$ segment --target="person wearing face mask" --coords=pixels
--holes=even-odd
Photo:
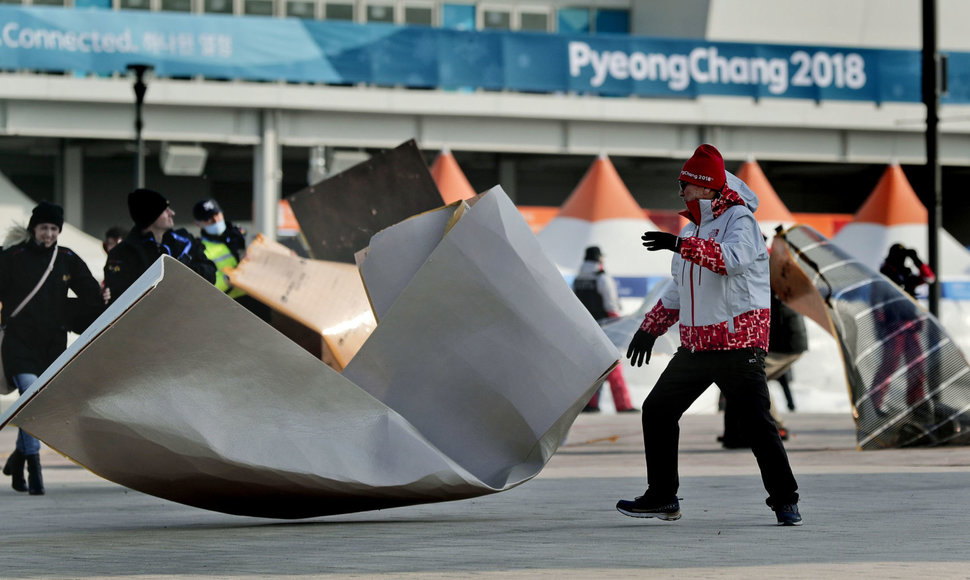
[[[712,383],[717,385],[730,405],[757,460],[768,496],[766,503],[775,513],[778,525],[800,526],[797,485],[777,428],[770,414],[765,369],[766,352],[769,344],[770,301],[769,256],[765,241],[753,214],[759,203],[756,195],[743,181],[725,171],[723,158],[717,148],[704,143],[683,166],[679,176],[680,195],[687,208],[682,214],[690,221],[677,235],[656,231],[646,232],[641,238],[647,251],[670,251],[673,283],[649,312],[632,339],[627,354],[633,365],[649,363],[653,344],[674,324],[679,324],[681,344],[641,407],[648,489],[641,497],[617,502],[617,511],[633,517],[673,520],[680,519],[678,461],[679,420],[685,411]]]
[[[200,227],[200,235],[205,248],[205,254],[217,267],[215,285],[251,312],[265,321],[269,321],[271,311],[269,307],[248,295],[241,289],[233,287],[226,272],[236,267],[245,256],[246,246],[246,233],[244,229],[233,224],[227,220],[216,199],[208,198],[198,201],[193,208],[193,215],[196,225]]]
[[[135,224],[124,239],[109,251],[104,270],[105,289],[104,294],[105,300],[110,304],[126,290],[157,260],[163,255],[168,255],[178,260],[211,283],[216,283],[216,266],[206,256],[203,243],[183,228],[174,229],[174,211],[165,197],[151,189],[139,188],[128,194],[129,213]]]
[[[84,331],[74,326],[80,318],[89,324],[104,308],[99,284],[81,258],[70,249],[56,244],[65,218],[61,206],[41,201],[33,210],[27,228],[15,226],[9,230],[0,259],[0,301],[3,305],[2,322],[5,330],[0,348],[7,385],[23,393],[67,347],[67,330]],[[45,494],[40,463],[40,441],[21,430],[17,438],[16,449],[3,466],[3,474],[11,476],[13,489],[33,495]],[[67,297],[69,290],[74,292],[76,299]],[[26,482],[24,475],[25,464],[28,474]]]

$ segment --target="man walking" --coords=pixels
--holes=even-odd
[[[163,254],[172,256],[197,273],[211,283],[215,282],[216,267],[206,256],[202,243],[183,228],[174,229],[174,212],[166,198],[156,191],[148,189],[136,189],[128,195],[129,213],[135,224],[125,238],[109,251],[104,270],[105,299],[110,303],[114,301],[126,290]]]
[[[655,340],[679,320],[681,345],[643,404],[642,417],[648,484],[648,491],[634,500],[619,500],[616,509],[627,516],[671,520],[680,519],[678,461],[679,418],[712,383],[717,384],[744,426],[745,435],[758,462],[764,485],[769,495],[765,503],[775,512],[778,525],[800,525],[797,486],[784,448],[770,413],[764,365],[769,340],[770,294],[768,251],[753,213],[758,203],[756,195],[742,182],[732,176],[734,188],[728,187],[722,155],[713,145],[701,145],[683,167],[679,178],[680,194],[688,209],[682,213],[689,221],[678,236],[653,230],[641,236],[648,251],[668,250],[674,253],[671,268],[674,283],[647,315],[631,341],[627,355],[636,366],[648,363]]]
[[[599,246],[591,246],[586,248],[583,262],[573,284],[573,291],[597,322],[602,325],[605,321],[621,317],[618,292],[615,280],[605,270],[602,259],[603,255]],[[629,392],[619,363],[607,377],[616,411],[620,413],[637,412],[631,402]],[[599,389],[592,397],[582,412],[599,412]]]

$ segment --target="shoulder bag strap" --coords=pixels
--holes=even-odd
[[[52,254],[52,257],[48,266],[37,285],[33,289],[23,300],[17,307],[11,315],[11,319],[21,312],[21,311],[37,293],[48,277],[52,270],[57,256],[58,249],[55,243]]]

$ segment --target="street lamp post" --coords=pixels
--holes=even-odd
[[[145,184],[144,144],[142,136],[143,123],[142,112],[145,94],[147,90],[147,86],[145,82],[145,74],[154,67],[146,64],[129,64],[127,69],[135,74],[134,90],[135,96],[135,119],[134,126],[135,130],[136,152],[136,161],[135,188],[143,188]]]
[[[928,307],[933,316],[939,316],[939,303],[941,296],[938,241],[942,215],[942,178],[938,152],[939,148],[938,111],[941,90],[940,75],[940,57],[937,46],[937,27],[936,0],[922,0],[922,98],[926,108],[926,180],[923,187],[923,200],[928,210],[928,264],[937,276],[937,280],[929,285]]]

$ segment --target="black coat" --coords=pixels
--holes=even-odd
[[[17,316],[11,319],[10,315],[37,284],[50,262],[53,248],[45,248],[30,240],[11,247],[0,253],[0,300],[3,304],[2,321],[6,328],[1,350],[6,376],[24,373],[39,375],[66,349],[68,329],[79,332],[103,310],[100,287],[81,258],[68,248],[57,246],[57,256],[52,271],[38,292]],[[68,289],[73,290],[78,298],[68,299]]]
[[[143,232],[135,226],[125,238],[110,251],[104,269],[105,284],[110,290],[110,299],[112,303],[139,278],[149,267],[163,255],[168,255],[177,259],[211,283],[215,282],[216,266],[206,257],[203,243],[184,229],[166,231],[160,244],[156,243],[152,234]]]
[[[802,353],[808,350],[807,332],[803,317],[780,301],[776,296],[772,293],[770,307],[771,307],[770,326],[769,351],[782,354],[793,354]]]

